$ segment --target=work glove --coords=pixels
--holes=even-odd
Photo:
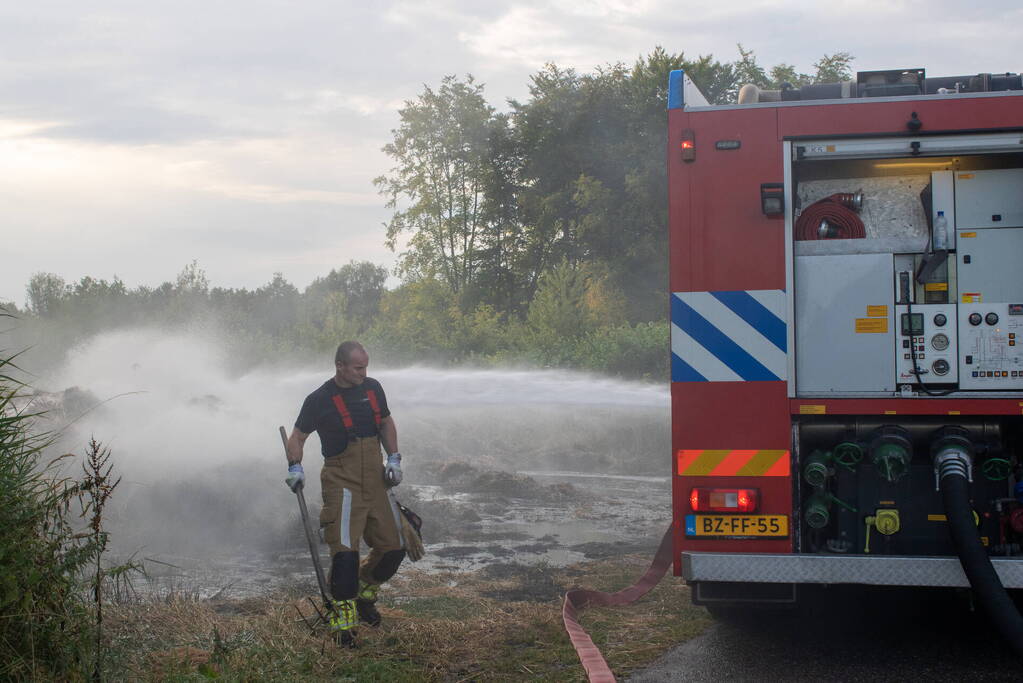
[[[285,482],[293,492],[297,492],[299,488],[304,486],[305,477],[303,468],[300,463],[296,463],[289,466],[288,471],[288,475]]]
[[[397,486],[402,481],[401,457],[401,453],[395,453],[387,456],[387,463],[384,472],[384,477],[385,483],[389,486]]]

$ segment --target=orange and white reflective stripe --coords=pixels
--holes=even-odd
[[[790,463],[789,450],[750,450],[728,449],[724,450],[688,449],[680,449],[677,453],[678,475],[691,476],[790,476]]]

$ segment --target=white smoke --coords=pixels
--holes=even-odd
[[[334,373],[330,354],[317,367],[257,368],[238,376],[227,369],[233,366],[215,336],[146,329],[103,334],[72,353],[52,381],[54,390],[76,386],[92,394],[103,403],[77,418],[63,436],[61,448],[80,453],[91,435],[111,449],[117,473],[123,475],[111,521],[113,535],[123,546],[144,545],[148,555],[166,552],[202,554],[213,548],[235,552],[257,546],[268,551],[291,539],[301,544],[292,495],[282,482],[287,470],[277,425],[291,429],[304,397]],[[371,355],[370,375],[381,381],[398,428],[408,481],[414,484],[416,467],[429,460],[463,460],[484,468],[511,470],[568,470],[615,474],[664,474],[669,472],[668,388],[563,371],[442,369],[421,367],[385,368],[373,364]],[[314,434],[306,443],[307,497],[314,515],[318,508],[320,445]]]

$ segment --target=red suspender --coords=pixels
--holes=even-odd
[[[341,416],[345,428],[349,434],[354,436],[354,423],[350,413],[345,403],[340,394],[334,394],[332,399]],[[367,388],[366,393],[368,401],[373,412],[374,420],[378,430],[380,426],[382,418],[378,400],[373,390]]]
[[[378,401],[374,391],[370,389],[366,389],[367,397],[374,415],[374,420],[379,432],[379,428],[381,423],[381,413]]]
[[[352,433],[354,429],[354,424],[350,413],[340,394],[335,394],[332,399],[340,414],[344,425],[346,429],[349,433]]]

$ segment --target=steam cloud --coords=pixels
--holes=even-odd
[[[141,547],[146,556],[172,555],[194,557],[281,551],[304,543],[292,494],[284,487],[284,453],[276,427],[283,424],[289,433],[304,397],[334,373],[331,356],[317,366],[287,369],[255,368],[239,377],[231,374],[224,351],[214,335],[170,334],[156,329],[110,332],[71,353],[52,384],[61,389],[76,386],[104,402],[76,419],[62,436],[60,448],[80,452],[91,435],[111,449],[116,470],[124,479],[114,498],[108,525],[118,548],[127,552]],[[408,484],[416,483],[416,468],[429,461],[468,461],[478,467],[511,471],[560,470],[606,474],[665,474],[670,468],[667,388],[563,371],[442,369],[421,367],[390,369],[372,364],[369,373],[381,381],[397,424]],[[314,434],[306,443],[307,497],[313,514],[318,511],[320,443]]]

